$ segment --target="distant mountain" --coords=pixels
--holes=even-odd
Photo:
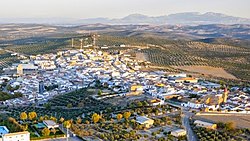
[[[225,15],[220,13],[215,13],[210,12],[202,14],[198,13],[184,13],[172,14],[168,16],[167,17],[167,23],[174,24],[250,24],[250,19],[236,17],[230,16]]]
[[[78,20],[69,18],[26,18],[10,19],[6,19],[0,18],[0,24],[9,23],[32,23],[41,24],[64,25],[62,24],[69,25],[93,24],[99,23],[104,24],[115,24],[119,25],[123,24],[144,25],[148,24],[163,25],[169,24],[172,25],[178,25],[176,24],[185,25],[196,25],[217,24],[250,24],[250,19],[230,16],[219,13],[216,13],[210,12],[202,14],[197,12],[185,12],[187,13],[182,13],[172,14],[164,16],[151,17],[149,16],[138,14],[132,14],[127,16],[123,18],[117,19],[102,18],[102,17],[98,18],[94,18]]]
[[[120,19],[109,19],[105,18],[105,20],[101,19],[85,19],[77,21],[80,23],[89,24],[99,23],[110,24],[177,24],[188,25],[209,24],[250,24],[250,19],[237,17],[230,16],[219,13],[216,13],[210,12],[202,14],[197,12],[188,12],[184,13],[181,13],[173,14],[165,16],[151,17],[145,15],[137,14],[132,14]]]

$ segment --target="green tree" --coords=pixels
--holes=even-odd
[[[77,119],[77,123],[80,124],[82,123],[82,120],[79,116]]]
[[[26,112],[22,112],[20,115],[20,119],[24,121],[24,119],[25,121],[28,117]]]
[[[227,122],[225,125],[225,129],[228,131],[234,130],[236,126],[235,123],[236,122]]]
[[[50,130],[48,128],[44,128],[42,131],[42,135],[47,137],[48,136],[50,135]]]
[[[28,129],[28,124],[23,124],[25,125],[21,125],[21,128],[23,131],[27,131]]]
[[[54,128],[52,128],[51,131],[54,135],[55,137],[56,133],[56,129]]]
[[[63,123],[64,122],[64,118],[62,116],[59,121],[61,122],[59,123]]]
[[[95,124],[96,123],[100,120],[100,115],[99,115],[96,113],[95,112],[92,116],[92,120]]]
[[[57,122],[57,118],[52,116],[51,115],[50,120],[54,120],[52,121]]]
[[[42,116],[41,117],[40,115],[39,120],[41,123],[44,119],[44,117]]]
[[[67,106],[67,108],[72,108],[73,107],[71,103],[68,103]]]
[[[65,128],[70,128],[71,126],[72,125],[70,120],[67,120],[66,122],[65,120],[63,124]]]
[[[131,112],[128,111],[124,113],[123,116],[127,121],[131,115]]]
[[[37,116],[36,112],[32,111],[34,112],[29,112],[28,114],[29,120],[33,120],[37,118]]]
[[[98,95],[101,96],[102,95],[102,91],[100,90],[98,90]]]
[[[117,114],[117,120],[120,121],[122,119],[123,115],[121,114]]]
[[[47,103],[43,105],[46,109],[51,109],[51,104],[49,103]]]

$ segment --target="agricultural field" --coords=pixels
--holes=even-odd
[[[34,105],[22,107],[22,108],[18,107],[6,108],[0,109],[7,112],[9,117],[10,116],[16,118],[18,118],[20,113],[24,111],[28,112],[35,111],[36,111],[38,116],[46,115],[51,116],[53,116],[57,118],[63,117],[66,119],[75,119],[75,118],[80,116],[84,113],[89,113],[97,111],[103,111],[110,107],[110,104],[105,103],[96,100],[91,97],[92,92],[90,92],[85,89],[81,89],[81,90],[76,91],[65,94],[60,95],[55,97],[50,100],[45,104],[42,106],[38,106]]]
[[[161,67],[170,67],[178,69],[184,67],[194,67],[192,68],[199,67],[212,67],[224,69],[226,71],[220,70],[221,74],[220,77],[227,79],[239,79],[249,81],[250,79],[250,49],[248,48],[238,47],[226,45],[220,45],[204,43],[196,42],[187,42],[183,41],[179,43],[173,42],[175,43],[168,42],[168,44],[164,44],[156,46],[151,46],[148,48],[138,50],[135,52],[143,53],[146,59],[154,65]],[[209,74],[214,74],[213,71],[209,73],[204,71],[204,74],[208,73]],[[178,70],[183,72],[183,69]],[[218,73],[216,77],[218,77]]]
[[[180,72],[184,70],[180,70],[173,67],[194,66],[200,67],[199,66],[220,68],[225,70],[225,72],[215,75],[218,79],[218,75],[226,79],[238,79],[248,81],[250,80],[250,49],[247,41],[238,41],[237,43],[232,41],[224,40],[223,39],[209,43],[209,41],[197,40],[193,41],[189,40],[174,40],[156,36],[141,36],[131,33],[131,36],[127,36],[129,31],[122,31],[111,32],[113,31],[104,32],[100,32],[100,36],[97,36],[96,41],[96,45],[100,47],[105,46],[113,46],[110,48],[102,51],[113,52],[121,51],[135,54],[135,58],[151,62],[151,68],[158,69],[162,68],[162,70],[174,72]],[[25,36],[18,36],[4,40],[0,40],[0,45],[5,45],[2,48],[15,52],[31,55],[55,52],[59,50],[72,49],[71,44],[71,39],[74,38],[74,48],[80,48],[80,39],[84,39],[84,45],[93,43],[93,40],[91,36],[91,32],[87,33],[77,33],[76,31],[84,30],[84,31],[97,29],[100,30],[105,27],[84,26],[68,28],[62,27],[53,27],[29,25],[32,27],[25,26],[24,31],[41,31],[45,30],[47,32],[39,37],[37,34],[33,35],[28,34]],[[3,54],[0,58],[0,65],[4,67],[15,61],[15,58]],[[15,31],[21,27],[15,25],[8,27],[8,33],[11,28]],[[128,46],[123,49],[119,46],[123,44]],[[53,30],[53,32],[48,32],[47,31]],[[230,74],[226,74],[227,71]],[[210,74],[215,72],[211,72]]]
[[[249,131],[243,130],[236,130],[236,129],[233,131],[218,130],[220,131],[211,130],[205,129],[207,128],[194,127],[193,129],[197,137],[200,141],[232,141],[247,141],[249,138]]]
[[[204,119],[209,121],[218,122],[235,122],[236,126],[239,128],[250,128],[250,119],[249,121],[250,116],[248,115],[225,115],[221,114],[223,115],[197,115],[193,118],[198,119]]]
[[[236,79],[236,77],[231,74],[230,74],[223,69],[224,68],[219,68],[208,66],[173,66],[173,68],[174,68],[187,71],[190,72],[194,72],[205,75],[217,77],[219,77],[217,78],[222,77],[228,79]]]
[[[11,64],[18,61],[16,57],[15,56],[11,56],[11,53],[9,53],[5,51],[0,48],[0,70],[3,68],[10,66]]]
[[[52,34],[54,35],[29,37],[11,40],[0,41],[0,44],[5,45],[1,48],[4,49],[9,50],[15,52],[30,55],[32,55],[56,52],[60,50],[64,50],[72,48],[71,45],[71,39],[74,38],[74,47],[76,48],[80,48],[80,39],[84,39],[87,38],[88,40],[84,42],[84,45],[92,42],[92,38],[88,35],[70,34]]]

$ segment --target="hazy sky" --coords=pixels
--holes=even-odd
[[[42,18],[54,17],[79,18],[83,19],[86,18],[107,17],[112,18],[124,17],[130,14],[137,13],[153,16],[165,15],[182,12],[215,12],[222,13],[230,15],[235,16],[250,18],[250,0],[0,0],[0,18],[35,18],[33,17]]]

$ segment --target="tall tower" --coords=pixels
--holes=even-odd
[[[81,43],[81,48],[79,49],[83,49],[83,39],[80,39]]]
[[[93,41],[93,47],[96,48],[96,43],[98,35],[95,33],[91,35],[91,37]]]
[[[19,75],[23,75],[23,65],[21,64],[19,64],[17,68],[17,74]]]
[[[224,92],[222,96],[223,100],[223,103],[226,103],[227,101],[229,90],[228,92],[227,87],[225,87]]]

